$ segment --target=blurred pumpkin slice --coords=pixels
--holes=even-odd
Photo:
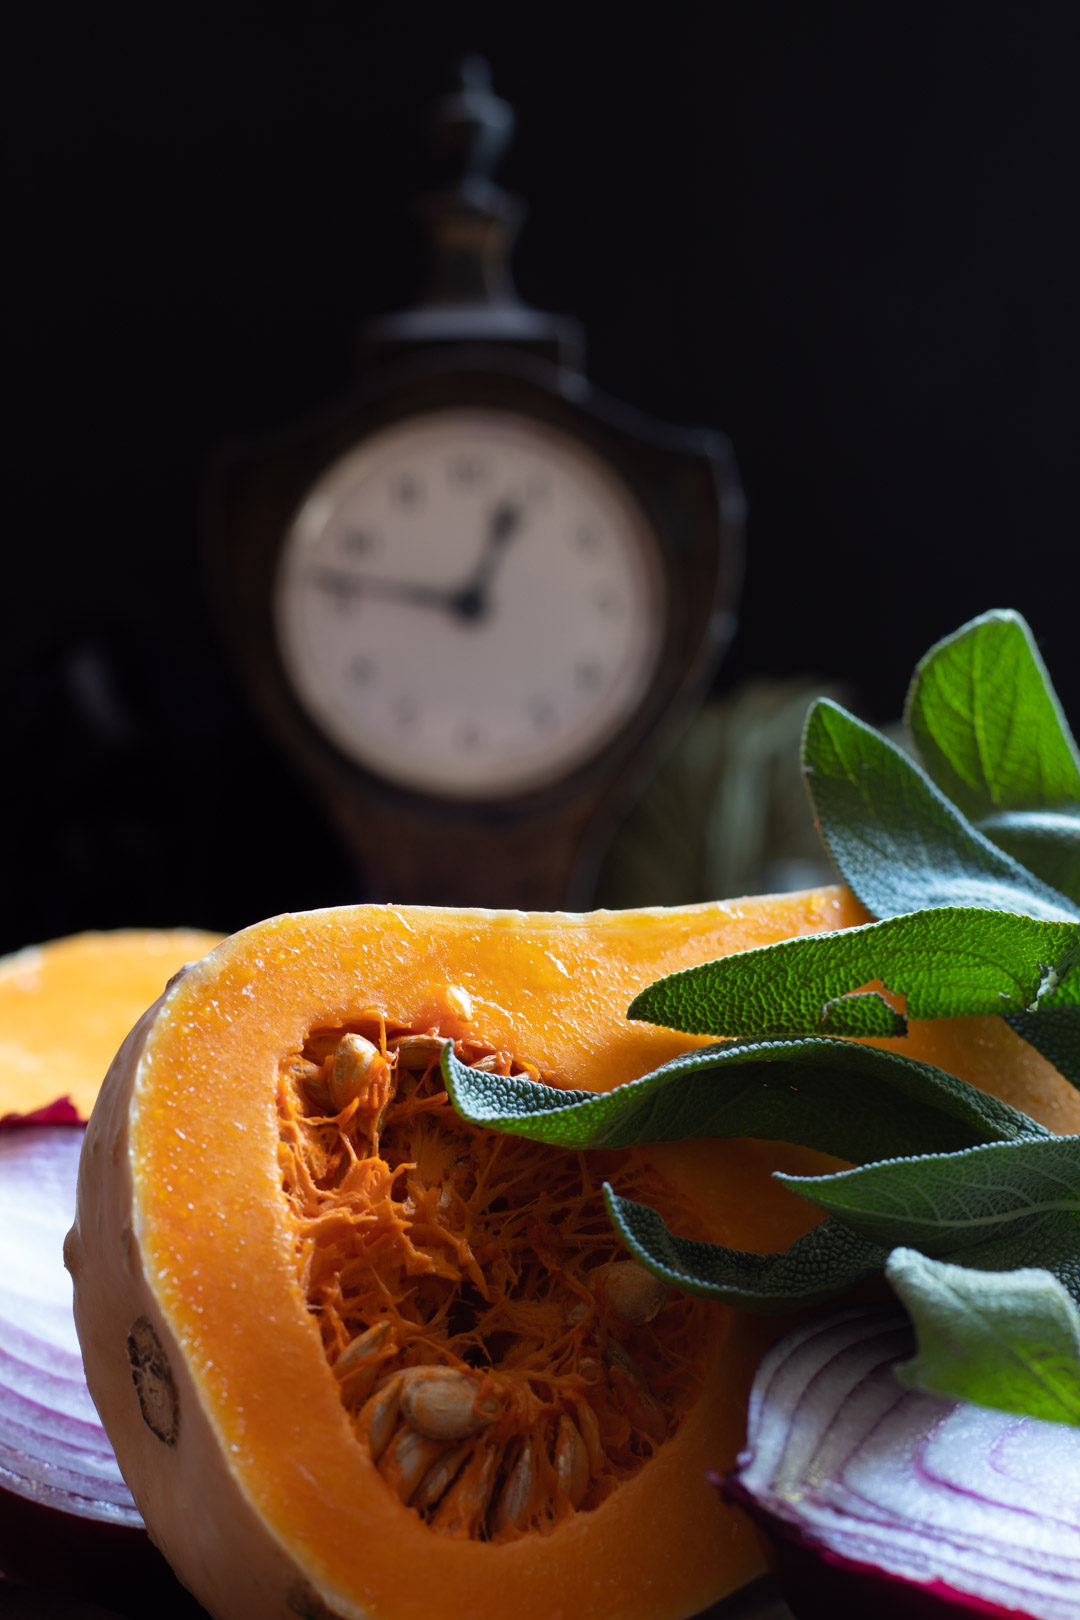
[[[31,1120],[38,1123],[86,1122],[113,1055],[132,1026],[182,966],[203,956],[220,941],[220,935],[193,929],[90,931],[28,948],[0,961],[0,1126]]]

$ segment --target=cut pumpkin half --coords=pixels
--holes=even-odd
[[[489,1620],[673,1620],[692,1615],[762,1572],[757,1542],[739,1513],[719,1502],[705,1475],[735,1458],[752,1370],[778,1325],[665,1291],[620,1252],[601,1209],[600,1182],[657,1206],[681,1233],[761,1251],[783,1248],[814,1220],[809,1207],[768,1180],[773,1168],[817,1169],[821,1157],[778,1145],[712,1140],[582,1156],[479,1130],[453,1113],[441,1082],[437,1056],[446,1038],[471,1065],[602,1091],[645,1073],[699,1041],[625,1019],[635,993],[664,974],[735,950],[866,920],[844,888],[669,910],[567,916],[370,906],[280,917],[236,935],[178,979],[133,1032],[112,1067],[86,1135],[76,1223],[67,1246],[88,1383],[151,1536],[211,1615],[402,1620],[464,1615]],[[1077,1128],[1075,1093],[997,1019],[914,1028],[903,1049],[984,1085],[1058,1129]]]

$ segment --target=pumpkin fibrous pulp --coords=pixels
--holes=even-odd
[[[679,909],[570,915],[363,906],[281,917],[237,934],[181,977],[133,1031],[110,1071],[86,1136],[77,1217],[67,1248],[88,1382],[147,1527],[182,1579],[218,1620],[299,1615],[401,1620],[468,1614],[479,1620],[674,1620],[691,1615],[761,1573],[761,1553],[745,1520],[718,1500],[705,1474],[730,1465],[742,1439],[746,1392],[758,1357],[779,1326],[665,1290],[620,1251],[602,1210],[601,1182],[655,1205],[682,1234],[759,1251],[782,1249],[815,1219],[807,1205],[769,1180],[772,1169],[813,1170],[826,1160],[776,1143],[696,1141],[582,1156],[473,1127],[451,1109],[437,1063],[445,1039],[468,1064],[598,1092],[643,1075],[700,1040],[625,1019],[634,994],[666,973],[744,948],[866,920],[847,890],[838,888]],[[1002,1094],[1056,1129],[1068,1128],[1065,1083],[997,1019],[914,1027],[904,1049]]]

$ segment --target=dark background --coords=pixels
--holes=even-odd
[[[743,4],[620,8],[506,6],[495,21],[463,7],[312,6],[290,23],[216,16],[210,24],[43,9],[16,32],[8,70],[8,331],[17,421],[9,433],[2,636],[5,853],[0,949],[86,927],[186,923],[230,929],[274,911],[360,897],[351,867],[316,804],[257,731],[233,685],[202,595],[197,514],[206,461],[223,443],[286,425],[347,387],[361,319],[406,304],[420,287],[421,255],[408,204],[429,176],[424,118],[461,50],[483,51],[520,124],[500,178],[530,203],[515,270],[528,300],[584,319],[592,380],[657,417],[731,433],[750,502],[748,565],[738,639],[716,682],[720,695],[761,674],[842,679],[870,720],[895,717],[912,664],[933,640],[989,606],[1016,606],[1029,617],[1071,715],[1080,714],[1076,620],[1075,216],[1074,41],[1070,6]]]

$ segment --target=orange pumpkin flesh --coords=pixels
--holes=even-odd
[[[88,1118],[103,1076],[127,1031],[179,968],[209,951],[222,936],[191,929],[151,930],[129,929],[79,934],[22,950],[0,962],[0,1116],[31,1113],[67,1096],[82,1119]]]
[[[632,996],[661,975],[735,950],[866,920],[847,890],[837,888],[689,908],[571,916],[369,907],[276,918],[236,936],[186,972],[134,1031],[111,1069],[86,1136],[76,1224],[67,1244],[89,1385],[151,1535],[201,1602],[220,1620],[299,1615],[411,1620],[449,1614],[536,1620],[670,1620],[691,1615],[761,1572],[759,1548],[740,1515],[718,1503],[704,1472],[730,1463],[740,1442],[748,1378],[776,1327],[705,1302],[668,1300],[654,1320],[626,1328],[603,1302],[599,1278],[614,1254],[581,1199],[592,1170],[555,1171],[551,1152],[452,1124],[430,1075],[405,1079],[403,1063],[331,1095],[343,1035],[367,1039],[384,1064],[398,1036],[434,1031],[495,1066],[514,1064],[561,1084],[604,1091],[650,1070],[698,1040],[625,1020]],[[767,1181],[773,1167],[809,1168],[823,1161],[794,1147],[710,1141],[636,1149],[606,1170],[652,1188],[682,1229],[749,1249],[780,1249],[813,1221],[809,1207]],[[371,1403],[397,1372],[426,1362],[471,1380],[496,1415],[467,1442],[457,1483],[466,1513],[406,1506],[393,1468],[371,1454]],[[997,1019],[914,1028],[901,1049],[951,1068],[1062,1130],[1080,1130],[1080,1098]],[[492,1300],[463,1309],[463,1227],[476,1239],[477,1184],[508,1151],[514,1164],[499,1207],[519,1284],[501,1286],[506,1329],[469,1358],[470,1333]],[[602,1453],[575,1511],[554,1457],[569,1415],[587,1439],[579,1398],[599,1413]],[[354,1387],[333,1368],[373,1320],[378,1324],[374,1386],[362,1367]],[[666,1438],[634,1398],[653,1381],[667,1399]],[[522,1210],[544,1200],[563,1217],[530,1233]],[[533,1447],[525,1495],[510,1486],[528,1440]],[[571,1301],[591,1288],[601,1304],[580,1325]],[[694,1342],[697,1364],[680,1370],[671,1351]],[[579,1369],[599,1358],[602,1400]],[[438,1119],[449,1122],[452,1147],[439,1159]],[[438,1217],[445,1187],[460,1220]],[[523,1417],[523,1389],[541,1392]]]

